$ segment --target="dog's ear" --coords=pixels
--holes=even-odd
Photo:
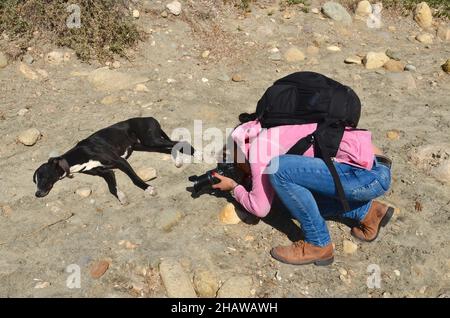
[[[36,170],[33,175],[33,181],[36,185],[36,180],[37,170]]]
[[[68,163],[67,160],[61,157],[53,157],[48,160],[48,162],[49,164],[54,165],[59,167],[65,172],[66,176],[70,176],[70,168]]]

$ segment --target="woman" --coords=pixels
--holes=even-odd
[[[285,155],[297,141],[315,131],[316,124],[281,126],[263,130],[258,121],[250,121],[236,128],[231,137],[250,164],[252,188],[248,191],[232,179],[216,174],[220,182],[212,187],[224,191],[230,191],[234,198],[249,212],[259,217],[265,217],[269,212],[276,193],[295,219],[301,224],[305,239],[288,246],[279,246],[272,249],[270,254],[276,259],[285,263],[300,265],[313,263],[317,265],[330,265],[334,259],[333,245],[324,219],[337,216],[356,220],[358,225],[351,229],[351,234],[358,239],[368,242],[375,240],[381,227],[387,224],[393,213],[393,208],[373,200],[382,195],[388,190],[391,181],[390,160],[382,156],[380,150],[371,144],[371,132],[346,128],[334,162],[351,208],[349,212],[343,212],[342,206],[337,196],[332,176],[322,159],[314,157],[313,146],[302,155]]]

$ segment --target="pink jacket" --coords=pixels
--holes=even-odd
[[[246,158],[250,162],[252,177],[252,189],[249,193],[242,185],[237,186],[234,191],[234,195],[237,201],[249,212],[259,217],[263,217],[267,215],[270,210],[273,199],[275,194],[265,170],[268,164],[272,158],[285,154],[299,139],[313,132],[316,128],[316,124],[294,125],[280,126],[268,129],[262,129],[259,121],[250,121],[240,126],[233,131],[232,137]],[[374,156],[372,147],[371,134],[369,131],[347,129],[344,133],[338,152],[334,160],[338,162],[343,163],[370,170],[373,164]],[[314,151],[312,146],[303,155],[314,157]]]

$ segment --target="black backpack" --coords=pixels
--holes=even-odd
[[[313,145],[315,156],[323,159],[333,177],[337,193],[345,211],[350,211],[341,182],[331,158],[336,156],[345,128],[350,127],[357,128],[361,111],[361,103],[355,92],[350,88],[321,74],[310,72],[296,72],[276,81],[272,86],[268,88],[257,104],[256,112],[251,114],[244,113],[239,116],[240,123],[258,119],[264,129],[284,125],[293,125],[313,123],[318,123],[316,131],[298,141],[287,153],[301,155]]]

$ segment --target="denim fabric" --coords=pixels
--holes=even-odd
[[[322,159],[296,155],[283,155],[272,160],[278,160],[278,170],[269,176],[272,185],[280,199],[288,209],[293,217],[299,221],[305,236],[305,241],[318,246],[328,245],[331,241],[329,233],[324,218],[335,217],[339,216],[360,221],[365,217],[371,205],[371,201],[385,193],[389,188],[391,181],[391,173],[389,168],[375,161],[371,171],[346,164],[334,162],[351,209],[350,211],[344,212],[335,189],[334,182],[330,172]]]

